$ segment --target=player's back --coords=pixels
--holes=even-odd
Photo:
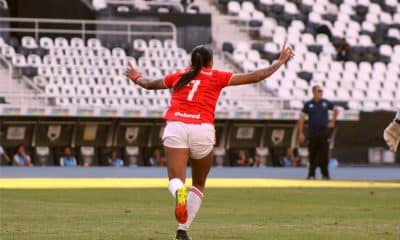
[[[230,72],[224,72],[207,68],[202,68],[201,72],[188,84],[180,89],[174,90],[172,94],[171,105],[166,115],[166,120],[172,120],[181,121],[187,123],[214,123],[214,117],[215,107],[222,89],[227,86],[232,75]],[[166,86],[170,88],[174,87],[185,73],[191,69],[184,69],[186,70],[179,71],[173,74],[166,76],[165,81]]]

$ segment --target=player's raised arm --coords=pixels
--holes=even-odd
[[[233,75],[230,81],[229,85],[231,86],[236,85],[240,85],[254,83],[261,81],[270,76],[279,69],[279,67],[287,62],[290,58],[294,56],[294,52],[293,51],[290,47],[286,47],[286,40],[283,45],[281,53],[279,59],[273,64],[269,67],[261,69],[248,73],[241,74],[237,74]]]
[[[130,79],[136,84],[146,89],[156,90],[159,89],[165,89],[167,88],[164,83],[164,79],[158,79],[154,80],[146,78],[142,76],[138,69],[136,69],[129,61],[128,66],[128,68],[125,72],[125,76],[126,76]]]

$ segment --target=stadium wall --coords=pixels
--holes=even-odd
[[[126,147],[138,147],[138,165],[148,165],[147,160],[154,149],[162,147],[161,140],[164,124],[163,120],[159,118],[71,117],[26,117],[0,116],[0,122],[3,132],[1,144],[11,156],[19,143],[28,147],[28,151],[35,157],[36,146],[46,146],[50,148],[51,160],[46,164],[55,165],[63,147],[71,144],[77,155],[81,154],[81,146],[94,147],[95,153],[94,165],[105,165],[105,159],[113,147],[125,152]],[[224,166],[236,166],[235,160],[240,148],[245,150],[254,157],[257,148],[268,149],[267,164],[271,166],[279,166],[282,158],[287,148],[296,146],[296,120],[274,120],[268,119],[260,120],[217,119],[216,124],[216,148],[225,150],[224,157]],[[341,164],[368,164],[368,152],[370,148],[385,148],[385,144],[382,138],[382,133],[386,124],[392,120],[394,113],[384,112],[377,112],[373,113],[361,113],[359,121],[339,121],[333,135],[334,139],[332,156],[338,159]],[[400,154],[396,154],[396,162],[400,165]]]

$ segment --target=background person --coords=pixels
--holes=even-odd
[[[148,160],[150,166],[166,166],[166,161],[165,156],[163,156],[161,149],[157,148],[156,147],[153,151],[152,155]]]
[[[247,152],[245,150],[241,149],[240,151],[239,149],[238,155],[238,159],[236,161],[238,165],[238,166],[245,167],[252,166],[253,161],[252,160],[252,159],[248,157]]]
[[[301,160],[299,156],[297,148],[292,149],[291,147],[288,147],[286,151],[286,153],[283,159],[283,166],[288,167],[294,167],[301,166]]]
[[[305,103],[298,125],[299,131],[299,139],[300,143],[304,143],[306,139],[304,132],[305,115],[308,115],[308,132],[307,136],[310,165],[307,179],[315,179],[315,173],[316,167],[320,167],[321,172],[323,179],[329,180],[330,178],[328,167],[329,157],[329,133],[328,129],[335,127],[335,124],[338,113],[338,111],[331,102],[323,98],[323,89],[317,85],[312,88],[313,95],[313,99]],[[329,110],[334,110],[333,119],[329,122]]]
[[[31,157],[27,154],[24,146],[22,145],[18,145],[16,154],[15,154],[13,158],[14,164],[16,166],[32,166],[32,164]]]
[[[124,163],[122,159],[119,154],[119,151],[117,149],[113,149],[111,152],[109,159],[108,157],[108,162],[109,166],[118,167],[123,167],[124,165]]]
[[[75,167],[77,166],[77,162],[76,157],[72,155],[71,151],[71,147],[67,146],[64,148],[63,155],[60,157],[59,162],[60,166],[63,167]]]

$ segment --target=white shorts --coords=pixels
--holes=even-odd
[[[211,124],[189,124],[177,121],[168,121],[163,134],[162,140],[164,146],[172,148],[189,148],[190,154],[190,159],[200,159],[208,155],[213,149],[215,142],[215,127]]]

